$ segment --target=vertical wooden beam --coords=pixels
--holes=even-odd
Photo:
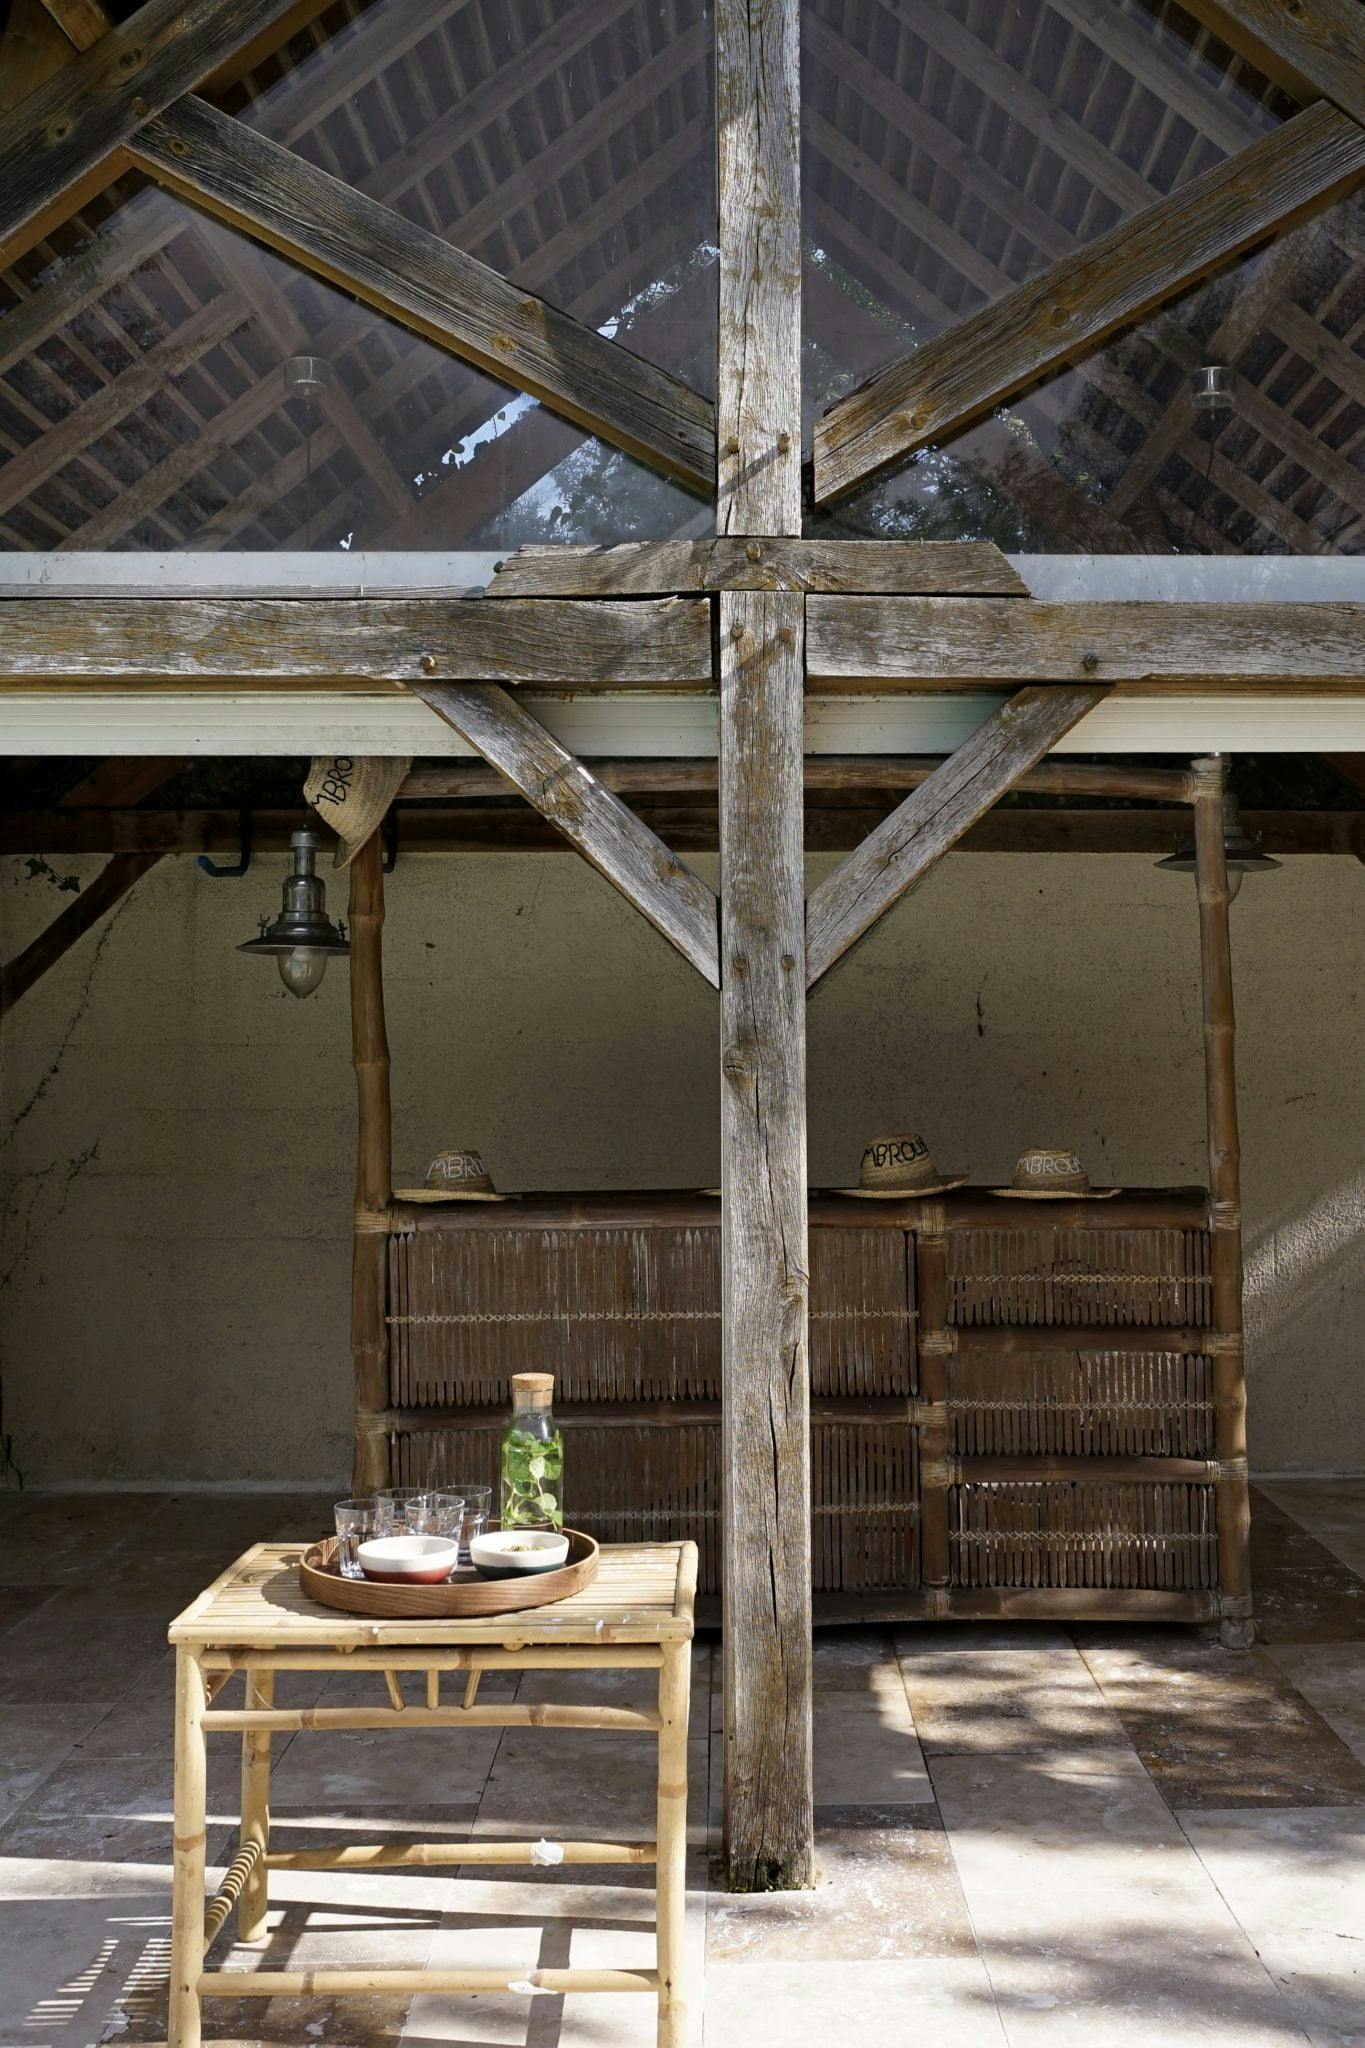
[[[1196,760],[1194,814],[1200,932],[1213,1299],[1213,1393],[1215,1409],[1215,1449],[1220,1468],[1216,1494],[1222,1640],[1229,1647],[1250,1648],[1253,1638],[1249,1553],[1250,1512],[1247,1469],[1246,1404],[1242,1307],[1240,1152],[1236,1098],[1234,1006],[1228,916],[1230,896],[1224,845],[1224,764],[1220,756]]]
[[[383,886],[380,839],[376,832],[355,857],[350,868],[350,958],[353,1056],[358,1098],[358,1135],[353,1257],[352,1342],[356,1398],[354,1484],[357,1494],[388,1484],[388,1448],[380,1417],[388,1405],[387,1282],[388,1235],[385,1215],[392,1195],[390,1064],[385,1024],[382,969]]]
[[[801,532],[801,398],[800,73],[799,0],[718,0],[716,11],[719,287],[719,343],[717,399],[717,533],[768,536]]]
[[[725,1856],[732,1890],[791,1889],[813,1883],[809,1403],[802,818],[803,600],[798,593],[720,594],[720,833],[722,904],[722,1186],[724,1551]]]
[[[814,1883],[811,1700],[812,1687],[805,1061],[803,814],[804,599],[797,593],[722,592],[719,597],[722,1126],[725,1828],[726,1879],[733,1890],[796,1889]],[[716,0],[719,298],[716,533],[763,537],[801,534],[800,0]]]

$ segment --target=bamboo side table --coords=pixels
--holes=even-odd
[[[176,1650],[173,1921],[168,2048],[199,2048],[202,1998],[425,1992],[642,1992],[658,1998],[658,2048],[682,2048],[685,2024],[684,1949],[688,1712],[697,1548],[685,1543],[603,1546],[598,1577],[586,1591],[549,1607],[470,1621],[372,1621],[324,1609],[301,1594],[296,1576],[300,1545],[261,1544],[244,1554],[174,1621],[168,1635]],[[588,1728],[658,1733],[656,1841],[566,1841],[553,1844],[493,1841],[402,1845],[332,1845],[282,1853],[270,1849],[269,1784],[271,1738],[275,1731],[450,1728],[465,1726]],[[532,1863],[656,1864],[656,1969],[535,1968],[515,1977],[497,1969],[399,1970],[205,1971],[204,1954],[236,1905],[242,1941],[264,1937],[269,1870]],[[532,1703],[477,1704],[479,1679],[485,1670],[573,1670],[606,1668],[658,1670],[657,1710]],[[213,1900],[205,1901],[206,1735],[216,1729],[242,1733],[241,1846]],[[389,1706],[274,1708],[274,1676],[278,1670],[371,1670],[384,1676]],[[405,1705],[397,1675],[408,1670],[426,1673],[425,1706]],[[245,1674],[245,1704],[239,1709],[217,1709],[212,1701],[237,1671]],[[452,1671],[467,1674],[462,1704],[441,1704],[441,1678]]]

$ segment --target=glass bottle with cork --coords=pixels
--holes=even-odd
[[[563,1528],[563,1440],[552,1413],[553,1374],[532,1372],[512,1376],[513,1412],[501,1445],[501,1523],[503,1528]]]

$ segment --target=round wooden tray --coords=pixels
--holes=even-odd
[[[564,1530],[569,1539],[568,1562],[556,1570],[500,1580],[483,1579],[469,1566],[456,1580],[438,1584],[407,1585],[343,1578],[337,1568],[335,1536],[309,1547],[297,1567],[302,1591],[317,1602],[349,1613],[387,1619],[474,1618],[528,1609],[556,1602],[585,1589],[596,1578],[600,1556],[598,1541],[580,1531]]]

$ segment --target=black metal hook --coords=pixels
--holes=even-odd
[[[240,857],[236,863],[218,863],[203,853],[198,858],[198,866],[206,874],[215,878],[240,877],[246,874],[251,864],[253,845],[252,809],[248,806],[240,810]]]

